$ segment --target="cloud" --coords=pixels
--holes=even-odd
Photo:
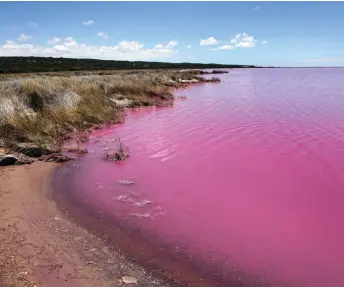
[[[135,41],[122,41],[113,46],[98,46],[79,43],[71,37],[69,37],[62,39],[53,46],[44,46],[20,43],[8,40],[2,45],[0,45],[0,55],[5,56],[45,56],[58,57],[81,58],[113,59],[118,60],[142,60],[167,58],[177,53],[178,52],[172,48],[177,45],[177,41],[171,41],[163,45],[162,44],[156,45],[151,48],[145,48],[143,43]]]
[[[256,11],[261,9],[261,7],[260,6],[256,6],[251,9]]]
[[[220,42],[213,37],[210,37],[206,39],[201,39],[200,42],[200,46],[204,46],[215,45],[219,43]]]
[[[33,22],[29,22],[28,24],[29,26],[34,28],[38,28],[39,24],[38,26],[38,23]]]
[[[267,42],[268,41],[264,40],[263,39],[262,44],[267,44]]]
[[[259,41],[252,36],[251,36],[246,33],[239,33],[228,41],[218,41],[218,43],[222,42],[223,44],[224,45],[211,49],[212,50],[232,50],[236,48],[252,48],[256,46],[256,45]],[[266,41],[261,41],[262,44],[266,44],[268,42]]]
[[[232,45],[227,44],[213,49],[211,50],[233,50],[234,48],[234,46]]]
[[[231,38],[231,43],[235,44],[235,47],[238,48],[250,48],[255,47],[257,42],[259,42],[252,36],[247,35],[249,34],[243,33],[241,34],[237,34],[232,40]]]
[[[108,39],[109,37],[107,33],[103,32],[99,32],[98,31],[97,36],[102,37],[105,39]]]
[[[32,37],[28,35],[23,34],[19,34],[21,35],[16,39],[19,41],[23,41],[21,42],[27,41],[32,39]]]
[[[53,38],[48,40],[48,44],[52,44],[50,45],[58,43],[62,40],[60,38],[56,37]]]
[[[90,26],[95,24],[95,21],[93,20],[88,20],[84,22],[81,23],[86,26]]]
[[[178,42],[173,40],[169,42],[168,42],[166,46],[164,47],[168,49],[175,47],[178,43]]]
[[[186,47],[187,49],[191,49],[192,47],[192,45],[187,45]]]

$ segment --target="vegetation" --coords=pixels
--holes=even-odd
[[[106,75],[66,76],[43,76],[31,75],[31,77],[3,79],[0,83],[0,143],[8,149],[33,157],[39,157],[54,152],[60,152],[62,141],[72,134],[84,135],[84,131],[104,124],[121,122],[123,118],[123,111],[125,107],[157,106],[165,106],[172,105],[174,99],[171,89],[192,83],[207,82],[218,82],[216,78],[206,79],[199,76],[196,71],[185,72],[175,71],[154,72],[144,71],[136,71]],[[80,135],[80,142],[86,140]]]
[[[60,58],[44,57],[0,57],[0,73],[21,73],[44,72],[74,71],[115,70],[149,69],[196,69],[219,68],[234,68],[253,67],[255,66],[233,65],[207,64],[193,63],[173,63],[161,62],[123,61],[107,60],[85,59]]]
[[[115,142],[116,142],[116,146],[115,150],[105,152],[106,158],[109,161],[113,162],[117,161],[121,161],[129,157],[130,156],[130,152],[128,147],[124,145],[124,144],[120,138],[118,137]]]

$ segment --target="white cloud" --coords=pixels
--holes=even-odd
[[[5,56],[41,56],[85,58],[112,59],[121,60],[142,60],[167,58],[178,52],[172,48],[177,45],[177,41],[171,41],[163,45],[156,45],[151,48],[145,48],[143,43],[135,41],[122,41],[113,46],[98,46],[79,43],[70,37],[59,40],[58,45],[48,47],[37,45],[19,43],[8,40],[2,45],[0,45],[0,55]]]
[[[213,37],[210,37],[206,39],[201,39],[200,42],[200,46],[202,46],[215,45],[219,43],[220,42]]]
[[[56,45],[52,48],[57,52],[66,53],[70,53],[71,51],[67,46],[63,45]]]
[[[253,10],[260,10],[262,8],[260,6],[256,6],[251,9]]]
[[[53,38],[48,40],[48,44],[51,44],[52,45],[60,42],[62,40],[60,38],[56,37]]]
[[[67,47],[75,47],[79,44],[71,37],[68,37],[64,39],[64,43],[63,45]]]
[[[227,44],[213,49],[211,50],[233,50],[234,48],[234,46],[232,45]]]
[[[169,49],[175,47],[178,43],[179,42],[173,40],[169,42],[168,43],[165,47],[165,48]]]
[[[262,44],[267,44],[267,42],[268,41],[264,40],[263,39]]]
[[[95,21],[93,20],[88,20],[84,22],[81,23],[86,26],[90,26],[95,24]]]
[[[255,46],[258,41],[252,36],[247,35],[249,34],[243,33],[241,34],[237,34],[232,40],[231,38],[231,43],[235,44],[235,47],[238,48],[250,48],[255,47]]]
[[[102,37],[105,39],[109,38],[108,34],[104,32],[99,32],[98,31],[97,36]]]
[[[187,49],[191,49],[192,47],[192,45],[187,45],[186,47]]]
[[[23,34],[19,34],[21,35],[16,39],[19,41],[24,41],[22,42],[30,40],[33,38],[31,36]]]
[[[240,33],[230,39],[229,41],[218,41],[219,43],[221,42],[224,44],[223,45],[210,50],[232,50],[236,48],[254,48],[259,41],[252,36],[251,36],[246,33]],[[266,41],[261,41],[262,44],[266,44],[268,42]]]

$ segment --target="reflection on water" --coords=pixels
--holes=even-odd
[[[227,75],[221,75],[223,83],[199,85],[177,92],[177,96],[188,96],[186,101],[176,101],[174,108],[141,110],[129,113],[125,123],[94,134],[87,148],[93,152],[80,159],[77,163],[80,167],[72,167],[74,189],[70,191],[102,210],[120,217],[125,222],[141,229],[170,246],[176,252],[182,251],[213,266],[239,281],[247,279],[239,277],[239,270],[258,277],[252,286],[265,286],[274,279],[276,286],[307,287],[333,287],[344,286],[344,210],[343,206],[344,200],[344,69],[255,69],[233,70]],[[104,148],[109,147],[114,136],[119,136],[130,148],[132,157],[126,161],[116,164],[104,161]],[[118,180],[134,180],[134,185],[121,185]]]

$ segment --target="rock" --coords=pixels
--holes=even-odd
[[[0,166],[18,165],[21,164],[30,164],[34,162],[35,160],[26,156],[19,154],[0,154]]]
[[[74,160],[75,160],[75,157],[72,157],[60,154],[61,153],[52,153],[54,154],[45,155],[41,156],[38,160],[46,162],[53,162],[60,163],[69,161]]]
[[[132,100],[127,99],[125,98],[122,100],[111,98],[109,99],[118,106],[121,107],[128,107],[132,104]]]
[[[10,155],[9,156],[7,155],[0,155],[0,166],[6,166],[15,164],[18,160],[18,159]]]
[[[138,280],[134,277],[129,276],[125,276],[121,278],[123,283],[128,284],[137,284],[138,282]]]
[[[25,280],[25,276],[29,274],[29,272],[25,271],[27,272],[19,272],[17,276],[18,279],[21,280]]]
[[[60,221],[61,219],[58,217],[57,217],[52,218],[56,221]]]
[[[197,83],[200,81],[196,79],[186,80],[181,79],[180,82],[183,83]]]
[[[27,156],[34,157],[39,157],[43,155],[46,155],[58,152],[58,151],[56,148],[47,146],[46,147],[42,147],[38,146],[33,143],[16,143],[11,145],[11,148],[16,151],[21,153]]]

